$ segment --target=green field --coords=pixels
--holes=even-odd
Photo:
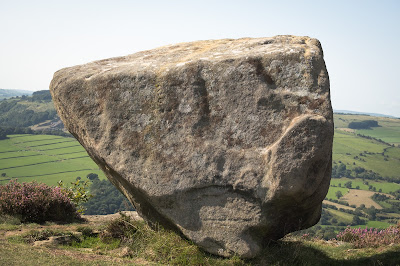
[[[75,181],[77,176],[84,177],[90,173],[95,173],[99,175],[100,179],[106,178],[103,173],[87,154],[83,147],[74,138],[46,135],[8,135],[9,139],[0,141],[0,172],[2,175],[0,178],[0,183],[8,182],[8,180],[16,178],[20,181],[27,182],[34,180],[55,186],[60,179],[67,183]]]
[[[345,163],[348,169],[352,169],[358,166],[378,173],[382,176],[386,176],[398,178],[400,181],[400,148],[396,147],[392,147],[386,144],[381,143],[374,140],[358,137],[354,133],[350,133],[339,130],[335,130],[335,133],[333,147],[333,158],[334,164],[340,162]]]
[[[326,198],[331,199],[337,199],[336,194],[337,191],[341,191],[343,196],[348,193],[348,189],[347,188],[339,187],[332,187],[332,185],[329,189],[328,193],[326,197]]]
[[[329,213],[330,213],[339,221],[344,223],[348,225],[351,224],[351,223],[353,219],[353,216],[354,215],[343,212],[342,212],[338,210],[328,209]]]
[[[400,119],[380,117],[374,117],[366,115],[353,115],[335,114],[334,117],[335,128],[347,128],[350,122],[357,122],[365,120],[373,120],[377,121],[380,127],[374,127],[370,129],[359,130],[355,130],[355,133],[373,137],[384,141],[391,144],[396,144],[396,145],[400,144]]]
[[[343,187],[346,182],[351,181],[352,183],[352,188],[356,188],[358,185],[360,189],[364,190],[368,190],[370,184],[371,186],[376,187],[376,191],[379,191],[381,188],[383,193],[387,193],[395,191],[399,189],[400,189],[400,184],[395,183],[383,182],[379,182],[367,180],[366,181],[369,185],[367,185],[363,183],[365,182],[358,178],[354,179],[344,178],[332,178],[330,184],[335,186],[338,187],[339,183]],[[337,188],[331,187],[331,189],[337,189]]]

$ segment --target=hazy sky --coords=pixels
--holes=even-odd
[[[400,1],[265,1],[233,1],[204,0],[200,1],[153,1],[149,0],[77,1],[73,0],[63,1],[34,1],[0,0],[0,88],[38,90],[48,89],[53,73],[61,68],[100,59],[130,54],[135,52],[173,43],[209,39],[252,37],[266,37],[285,34],[310,36],[319,39],[324,50],[325,60],[330,78],[333,109],[341,109],[388,114],[400,117],[400,88],[398,79],[400,68]]]

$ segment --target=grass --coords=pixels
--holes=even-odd
[[[34,180],[45,183],[49,185],[56,185],[59,180],[63,180],[65,183],[74,182],[77,176],[84,177],[90,173],[95,173],[99,175],[100,179],[106,179],[103,173],[87,154],[83,147],[74,139],[65,137],[45,135],[10,135],[8,139],[0,141],[0,173],[5,173],[7,177],[0,177],[0,183],[5,183],[12,178],[18,178],[19,181],[26,182]]]
[[[223,258],[211,255],[202,251],[192,243],[183,239],[173,232],[165,230],[160,227],[156,230],[152,230],[142,222],[127,220],[135,230],[126,229],[134,234],[129,238],[118,238],[118,233],[111,242],[103,242],[99,236],[82,236],[80,241],[75,241],[69,246],[56,246],[51,248],[41,247],[34,247],[24,241],[9,241],[0,235],[0,255],[2,265],[134,265],[138,264],[163,265],[394,265],[400,262],[400,246],[398,245],[375,248],[366,248],[354,249],[351,243],[340,243],[314,239],[308,240],[289,235],[283,239],[272,243],[265,247],[258,258],[247,260],[236,257],[228,258]],[[67,234],[73,225],[53,225],[40,226],[41,233],[37,230],[21,234],[25,236],[29,236],[41,238],[53,234]],[[112,230],[122,231],[108,225],[101,230],[103,231]],[[124,259],[120,256],[122,248],[126,249]],[[90,231],[88,227],[84,230],[82,226],[77,226],[83,230]],[[19,230],[24,231],[25,224]],[[55,226],[58,230],[53,230]]]
[[[385,127],[380,127],[374,128],[367,130],[356,130],[356,133],[373,137],[379,139],[380,139],[388,143],[399,144],[400,142],[399,133],[400,135],[400,126],[398,127],[389,127],[391,128]]]
[[[387,182],[379,182],[367,180],[364,180],[368,182],[368,185],[364,184],[363,180],[358,178],[354,179],[344,178],[332,178],[330,184],[335,186],[339,186],[339,182],[343,187],[346,182],[351,181],[352,183],[352,188],[357,188],[355,187],[359,186],[359,189],[365,190],[369,190],[369,185],[371,185],[376,188],[376,192],[378,192],[381,188],[383,193],[389,193],[397,190],[400,189],[400,184]]]
[[[348,189],[347,188],[339,187],[330,187],[326,197],[329,199],[338,199],[336,195],[337,190],[338,191],[342,191],[341,192],[343,196],[347,194],[348,193]]]
[[[385,228],[390,227],[388,226],[392,225],[386,222],[380,221],[368,221],[366,226],[368,226],[368,228],[372,228],[370,227],[377,228],[383,228],[381,229]]]
[[[103,265],[110,265],[106,261],[98,260],[85,260],[73,257],[67,255],[59,254],[55,255],[49,252],[44,252],[40,249],[34,249],[30,246],[25,244],[9,243],[4,241],[0,241],[1,246],[0,253],[1,261],[1,265],[33,265],[31,266],[40,265]]]
[[[350,122],[368,120],[376,120],[381,127],[376,127],[366,130],[355,130],[356,133],[364,135],[373,137],[379,139],[381,139],[387,143],[400,144],[400,119],[387,118],[381,117],[374,117],[363,115],[348,115],[334,114],[334,119],[335,127],[340,128],[346,128]]]
[[[327,211],[333,215],[338,221],[339,222],[344,222],[346,224],[351,224],[351,223],[353,219],[353,216],[354,215],[343,212],[342,212],[338,210],[328,209]]]

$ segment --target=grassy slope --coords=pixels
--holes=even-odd
[[[400,148],[396,147],[391,147],[373,140],[358,137],[352,133],[344,132],[339,130],[335,130],[335,134],[333,146],[333,159],[336,163],[340,161],[345,164],[350,169],[358,166],[378,173],[382,176],[387,176],[400,178]],[[389,155],[389,158],[385,158],[381,153],[385,152],[385,155]],[[373,153],[371,154],[366,154],[365,152]],[[356,156],[360,157],[355,159]],[[387,152],[384,150],[387,149]]]
[[[334,117],[335,128],[347,128],[348,124],[351,122],[367,120],[376,120],[381,127],[376,127],[369,130],[356,130],[355,132],[360,134],[369,136],[377,138],[389,143],[394,144],[400,144],[400,119],[366,116],[368,115],[351,115],[335,114]]]
[[[26,182],[36,180],[51,185],[56,185],[59,179],[67,183],[74,181],[77,176],[85,177],[89,173],[97,173],[101,179],[105,178],[104,174],[99,170],[97,165],[91,160],[84,149],[75,139],[57,136],[43,135],[11,135],[9,139],[0,141],[0,173],[6,173],[8,177],[0,177],[0,183],[8,182],[9,178],[18,178],[18,180]]]
[[[260,257],[250,260],[239,259],[234,257],[229,259],[217,257],[203,252],[191,243],[181,238],[174,233],[163,229],[156,231],[151,230],[140,222],[129,222],[134,226],[138,226],[138,232],[135,236],[135,241],[121,246],[112,244],[106,245],[96,237],[83,238],[79,245],[65,246],[39,247],[21,242],[21,235],[30,234],[30,230],[40,231],[45,230],[51,230],[59,233],[76,232],[80,226],[97,230],[104,231],[104,222],[108,218],[103,216],[101,220],[93,220],[86,224],[57,225],[51,223],[43,225],[30,224],[26,225],[18,225],[0,224],[0,265],[135,265],[139,264],[154,265],[395,265],[400,262],[400,244],[375,248],[367,248],[355,249],[350,243],[341,243],[334,241],[326,241],[315,239],[308,240],[291,236],[266,246],[262,251]],[[127,246],[132,257],[122,257],[121,252],[123,246]],[[82,245],[86,248],[78,248]]]
[[[33,91],[21,90],[16,90],[4,89],[0,89],[0,100],[3,99],[17,96],[28,95],[32,95]]]
[[[331,199],[337,199],[336,193],[337,191],[341,191],[341,192],[343,196],[348,193],[348,189],[347,188],[339,187],[330,187],[327,195],[326,198]]]
[[[382,176],[400,177],[400,148],[396,147],[392,147],[386,144],[374,140],[358,137],[357,133],[376,138],[392,144],[396,144],[400,143],[400,120],[396,119],[366,116],[367,115],[348,115],[334,114],[335,132],[333,148],[333,160],[337,163],[340,161],[346,165],[348,170],[358,166],[378,173]],[[343,195],[347,194],[348,189],[343,188],[346,182],[352,181],[352,189],[358,186],[363,190],[367,190],[370,184],[378,191],[382,188],[382,192],[387,193],[400,189],[400,184],[367,180],[368,186],[359,178],[354,179],[342,178],[338,179],[336,178],[331,180],[331,186],[327,195],[327,199],[337,199],[335,194],[337,190],[341,190]],[[381,127],[374,128],[370,130],[356,130],[353,134],[337,128],[346,128],[351,121],[376,120]],[[348,222],[352,215],[338,211],[327,209],[338,221]],[[383,221],[368,221],[366,226],[371,227],[379,227],[383,228],[390,225]],[[380,203],[382,207],[390,207],[390,203]],[[342,188],[337,187],[341,182]],[[386,160],[384,156],[377,153],[384,153]],[[353,158],[356,156],[360,157],[357,159]],[[366,154],[366,152],[376,154]]]
[[[352,188],[356,188],[357,186],[361,187],[358,189],[367,190],[368,190],[370,184],[376,188],[378,192],[381,188],[383,193],[388,193],[400,189],[400,184],[387,182],[378,182],[374,181],[366,180],[367,181],[369,185],[364,184],[364,180],[363,182],[362,179],[357,178],[355,179],[343,178],[337,179],[339,178],[333,178],[335,179],[331,179],[331,185],[338,186],[340,183],[343,188],[346,182],[351,181],[352,183]]]

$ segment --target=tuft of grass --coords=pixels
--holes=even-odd
[[[78,226],[76,230],[79,232],[81,232],[83,237],[91,237],[96,235],[91,227],[87,226]]]
[[[90,248],[94,250],[112,250],[118,248],[120,245],[120,240],[118,239],[114,239],[106,243],[101,240],[98,236],[83,236],[83,240],[76,240],[72,241],[71,246],[71,247],[76,248]]]
[[[146,260],[161,264],[176,265],[243,265],[244,261],[236,257],[225,259],[210,255],[204,252],[191,242],[182,238],[174,232],[165,229],[160,226],[156,226],[152,228],[143,221],[136,221],[125,215],[120,212],[120,217],[110,222],[100,234],[99,237],[103,242],[109,243],[113,240],[120,240],[120,246],[125,246],[129,248],[131,257],[142,258]]]
[[[0,230],[5,230],[7,231],[14,230],[20,227],[21,223],[21,220],[17,217],[4,214],[0,214]]]

